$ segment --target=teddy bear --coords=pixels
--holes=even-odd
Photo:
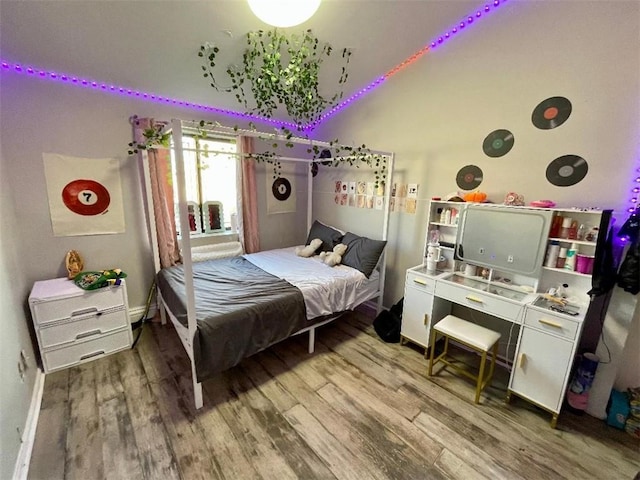
[[[347,245],[340,243],[334,247],[332,252],[320,252],[320,259],[328,266],[332,267],[341,263],[343,256],[347,249]]]
[[[296,255],[303,257],[310,257],[314,255],[316,251],[322,244],[322,240],[317,238],[311,240],[310,244],[304,247],[297,247],[295,250]]]

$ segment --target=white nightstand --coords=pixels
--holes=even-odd
[[[129,318],[126,288],[124,279],[119,286],[106,287],[91,291],[86,291],[76,286],[73,281],[65,278],[56,279],[36,282],[28,299],[36,332],[45,373],[63,369],[105,356],[131,347],[132,335]]]

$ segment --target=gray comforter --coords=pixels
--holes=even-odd
[[[236,365],[244,358],[260,351],[290,336],[307,325],[304,300],[301,291],[289,283],[264,271],[242,257],[236,257],[196,263],[193,265],[197,326],[194,342],[195,363],[198,382],[202,381],[221,371]],[[183,266],[176,266],[161,270],[157,277],[158,286],[166,303],[171,311],[183,325],[187,326],[186,297]]]

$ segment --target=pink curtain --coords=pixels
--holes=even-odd
[[[258,218],[256,186],[255,161],[245,157],[244,154],[249,154],[254,152],[253,141],[253,137],[241,136],[238,142],[239,150],[242,155],[239,157],[238,180],[240,195],[238,195],[238,228],[240,240],[246,253],[252,253],[260,251],[258,228]]]
[[[173,191],[171,183],[171,175],[170,154],[168,149],[147,149],[150,176],[151,190],[153,205],[153,214],[155,218],[158,250],[161,268],[164,268],[175,265],[181,262],[176,230]],[[142,132],[146,129],[154,127],[154,120],[149,118],[136,119],[135,126],[135,138],[140,142],[143,138]]]

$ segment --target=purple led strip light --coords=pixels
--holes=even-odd
[[[128,88],[85,79],[65,74],[42,70],[31,67],[25,67],[19,64],[14,64],[4,61],[0,61],[0,67],[2,71],[11,71],[16,73],[28,75],[43,79],[65,83],[81,87],[90,88],[100,91],[125,96],[132,97],[167,105],[173,105],[196,110],[216,113],[228,116],[272,124],[281,127],[285,127],[293,130],[297,130],[298,126],[292,122],[281,121],[261,116],[208,106],[166,97],[150,93],[143,92]]]
[[[110,93],[137,98],[162,104],[179,106],[196,110],[212,112],[227,116],[257,121],[295,130],[310,131],[332,116],[349,106],[356,100],[373,90],[391,76],[419,59],[431,49],[441,45],[473,22],[492,10],[490,5],[486,4],[483,8],[470,15],[444,34],[438,37],[424,47],[418,52],[348,98],[325,112],[316,120],[300,128],[296,123],[281,121],[261,116],[173,99],[153,94],[76,77],[23,66],[19,64],[1,61],[0,65],[2,71],[11,71],[50,80],[94,89]],[[492,4],[494,8],[508,0],[494,0]]]
[[[467,26],[472,24],[508,0],[495,0],[490,4],[485,4],[483,8],[478,10],[473,14],[469,15],[458,24],[420,49],[417,53],[408,58],[371,83],[348,98],[325,112],[315,121],[304,127],[304,131],[312,130],[330,117],[341,111],[353,102],[377,87],[390,77],[413,63],[426,54],[429,50],[440,46],[458,33],[463,31]]]
[[[627,210],[629,213],[633,213],[639,207],[638,202],[640,195],[640,167],[638,167],[634,173],[636,175],[632,182],[634,186],[631,191],[632,196],[629,201],[630,201],[631,205]],[[640,156],[639,158],[639,164],[640,162]]]

